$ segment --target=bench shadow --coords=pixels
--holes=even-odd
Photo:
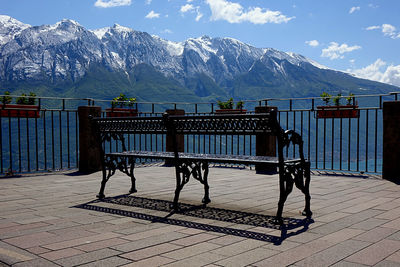
[[[110,197],[100,200],[96,200],[73,207],[108,213],[131,217],[148,221],[175,225],[202,230],[215,232],[258,240],[272,243],[279,246],[284,240],[292,236],[298,235],[308,230],[309,226],[315,221],[310,218],[299,219],[295,218],[283,218],[283,225],[276,225],[274,216],[210,207],[204,205],[193,205],[184,203],[180,203],[179,209],[175,212],[172,208],[172,202],[164,200],[136,197],[129,195],[119,195],[121,196]],[[161,216],[151,215],[134,211],[128,211],[121,209],[116,209],[116,205],[135,207],[158,211],[167,212],[167,216]],[[238,224],[264,228],[274,229],[280,231],[280,236],[265,234],[260,228],[259,231],[245,230],[233,224]],[[211,223],[209,224],[201,223],[197,220],[173,219],[175,214],[197,218],[223,222],[227,223],[226,227]],[[97,206],[96,203],[107,203],[114,204],[112,208]]]

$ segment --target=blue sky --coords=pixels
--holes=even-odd
[[[112,26],[116,23],[133,29],[150,33],[172,41],[180,42],[190,38],[205,35],[213,37],[231,37],[260,48],[271,47],[282,51],[299,53],[330,68],[354,73],[359,76],[393,84],[400,86],[400,0],[394,0],[267,0],[253,0],[249,1],[239,0],[0,0],[0,14],[10,16],[20,21],[31,25],[54,24],[63,19],[73,19],[89,30]]]

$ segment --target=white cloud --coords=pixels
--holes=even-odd
[[[146,18],[151,19],[155,18],[159,18],[160,16],[160,14],[155,12],[153,10],[149,12],[145,17]]]
[[[194,10],[194,6],[191,4],[187,4],[183,6],[181,6],[180,11],[181,13],[185,13],[189,11]]]
[[[377,81],[394,85],[400,86],[400,65],[396,65],[390,64],[392,65],[387,66],[388,64],[379,58],[375,62],[365,67],[360,69],[356,69],[348,70],[347,71],[354,74],[358,77]]]
[[[360,9],[360,7],[358,6],[353,6],[355,7],[351,7],[350,11],[349,9],[349,14],[351,14],[355,12],[355,11],[359,11]]]
[[[344,58],[344,55],[343,54],[351,52],[358,49],[361,49],[361,46],[356,45],[352,46],[348,46],[348,45],[344,43],[340,45],[339,44],[335,42],[331,42],[329,45],[329,47],[327,48],[322,49],[322,52],[321,57],[327,57],[331,59],[331,60],[340,58],[340,59]]]
[[[378,26],[370,26],[365,29],[368,30],[374,30],[381,29],[381,30],[385,37],[386,36],[387,36],[393,39],[397,39],[400,38],[400,32],[398,31],[397,31],[396,27],[390,24],[382,24],[381,26],[377,25]]]
[[[152,2],[152,0],[146,0],[145,3],[146,5],[150,5]]]
[[[164,29],[162,32],[163,33],[170,34],[174,33],[169,29]]]
[[[196,10],[197,14],[197,15],[195,19],[197,21],[199,21],[203,16],[203,15],[199,10],[198,8],[197,11]]]
[[[374,30],[379,29],[382,27],[380,26],[370,26],[365,29],[367,30]]]
[[[106,8],[121,6],[127,6],[131,5],[131,0],[97,0],[94,5],[97,7]]]
[[[311,41],[306,41],[305,43],[310,46],[315,47],[319,45],[319,42],[316,40],[309,40]]]
[[[284,15],[279,11],[273,11],[258,7],[252,7],[245,11],[243,7],[238,3],[230,2],[226,0],[206,0],[206,2],[209,6],[212,13],[211,20],[225,20],[231,23],[241,23],[247,21],[255,24],[276,23],[285,23],[289,21],[295,17],[288,17]]]

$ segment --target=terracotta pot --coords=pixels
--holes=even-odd
[[[138,111],[137,109],[127,108],[110,108],[106,109],[106,117],[135,117],[138,115]]]
[[[317,118],[359,118],[359,110],[357,105],[343,105],[339,106],[317,106]]]
[[[11,117],[30,118],[39,118],[40,116],[40,107],[36,105],[31,105],[11,104],[0,104],[0,110],[1,108],[0,116],[3,117]]]

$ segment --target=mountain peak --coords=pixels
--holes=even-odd
[[[0,45],[2,45],[8,42],[14,38],[14,37],[25,29],[26,29],[32,26],[25,24],[9,16],[5,15],[0,15]]]

